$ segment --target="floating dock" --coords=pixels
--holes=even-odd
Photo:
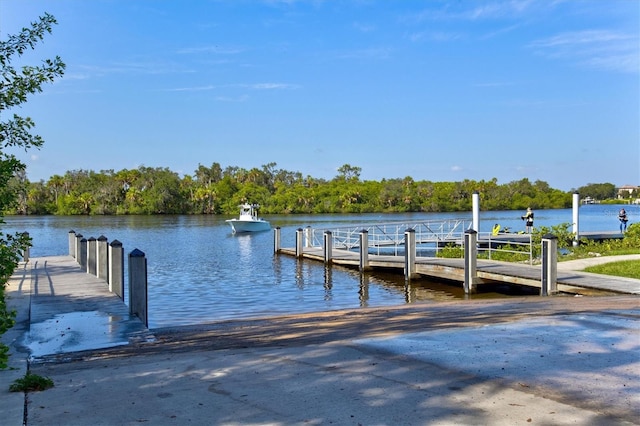
[[[324,244],[313,244],[319,240],[317,233],[310,229],[299,229],[296,235],[296,247],[284,248],[280,246],[280,228],[275,229],[274,249],[276,253],[363,270],[376,270],[395,271],[407,277],[423,277],[433,279],[460,282],[466,285],[468,281],[466,260],[462,258],[443,258],[432,256],[416,256],[415,242],[425,242],[424,238],[414,236],[413,249],[404,250],[399,233],[395,232],[393,238],[383,238],[379,235],[375,235],[372,242],[369,238],[369,230],[377,229],[376,225],[360,231],[360,235],[356,237],[354,232],[350,232],[349,238],[339,237],[335,242],[332,231],[324,231]],[[495,243],[508,244],[515,243],[529,245],[530,260],[526,263],[503,262],[494,260],[476,259],[473,266],[473,285],[477,287],[486,284],[502,283],[512,285],[532,287],[541,289],[541,294],[547,294],[546,279],[552,277],[554,290],[563,293],[590,294],[597,292],[624,294],[640,294],[640,280],[630,278],[606,276],[577,271],[558,270],[555,256],[553,256],[553,265],[533,265],[530,235],[521,236],[516,234],[519,241],[513,241],[502,235],[488,243],[485,239],[477,238],[477,246],[486,245],[490,247]],[[395,252],[380,254],[376,251],[382,246],[381,241],[388,246],[390,240],[396,240]],[[455,235],[450,231],[439,240],[458,241],[462,243],[465,234]],[[367,247],[365,254],[361,253],[360,247]],[[407,229],[412,234],[416,233],[414,229]]]

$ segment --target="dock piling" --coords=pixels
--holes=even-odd
[[[480,208],[479,193],[478,191],[474,191],[472,195],[472,229],[476,231],[477,232],[479,232],[479,214]]]
[[[81,246],[81,241],[83,237],[82,234],[75,233],[75,255],[73,256],[78,264],[81,264],[81,255],[82,251]]]
[[[360,253],[359,260],[360,260],[359,265],[359,270],[362,272],[370,269],[369,263],[369,259],[368,246],[369,248],[368,239],[368,232],[365,228],[359,232],[359,242],[360,246],[359,255]]]
[[[552,234],[545,234],[542,238],[542,266],[541,289],[541,296],[545,296],[557,293],[557,237]]]
[[[281,249],[281,228],[277,226],[274,230],[274,253],[276,254],[280,253]]]
[[[74,258],[76,258],[76,234],[74,230],[70,230],[68,234],[68,247],[69,255]]]
[[[472,229],[465,231],[464,238],[464,290],[465,294],[472,294],[476,292],[477,284],[477,232]]]
[[[88,271],[87,266],[88,266],[87,257],[87,239],[85,238],[81,238],[79,247],[79,254],[78,261],[82,269],[86,272]]]
[[[103,234],[97,240],[97,270],[96,274],[98,278],[103,279],[108,284],[108,240]]]
[[[332,257],[333,237],[331,231],[325,231],[323,234],[323,249],[324,261],[326,265],[332,263]]]
[[[299,258],[303,257],[303,245],[304,241],[303,229],[299,227],[296,231],[296,257]]]
[[[117,240],[113,240],[109,245],[108,264],[109,265],[108,278],[109,291],[110,291],[116,294],[124,301],[124,257],[123,246],[121,242]]]
[[[87,272],[91,275],[97,276],[97,243],[96,238],[90,237],[87,241]]]
[[[579,236],[579,206],[580,204],[579,193],[575,192],[572,199],[573,205],[572,213],[573,219],[573,229],[574,239],[572,244],[574,247],[578,246],[580,237]]]
[[[148,326],[147,293],[147,261],[144,253],[138,249],[134,249],[129,255],[129,300],[130,314],[138,316],[146,326]]]
[[[416,269],[416,242],[415,229],[407,229],[404,234],[405,236],[405,257],[404,270],[405,280],[408,281],[417,276]]]

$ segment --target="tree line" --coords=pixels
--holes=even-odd
[[[571,193],[552,188],[546,182],[523,179],[499,185],[497,179],[475,181],[443,182],[417,181],[410,177],[372,181],[360,179],[361,168],[347,164],[338,168],[336,176],[329,180],[304,176],[299,172],[278,169],[276,162],[248,169],[232,166],[224,167],[215,162],[209,167],[200,164],[192,175],[181,176],[167,168],[141,166],[135,169],[91,171],[87,170],[67,171],[63,176],[55,175],[46,181],[29,182],[24,173],[18,173],[9,185],[18,195],[16,202],[6,209],[6,214],[69,215],[185,214],[231,214],[237,212],[237,206],[245,202],[259,203],[263,214],[306,214],[392,212],[447,212],[472,210],[472,193],[479,192],[482,208],[488,210],[569,208],[572,202]]]

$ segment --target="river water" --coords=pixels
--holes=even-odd
[[[125,258],[134,248],[145,252],[148,264],[148,278],[149,328],[196,324],[218,320],[295,313],[314,312],[350,308],[384,306],[418,302],[435,303],[442,300],[461,299],[465,297],[461,287],[423,280],[414,281],[407,287],[401,274],[369,273],[362,275],[357,271],[340,267],[326,268],[323,263],[306,260],[299,261],[289,256],[273,254],[273,231],[233,236],[224,216],[7,216],[1,232],[8,233],[28,231],[33,238],[32,257],[68,254],[68,234],[71,229],[87,238],[105,236],[110,241],[117,240],[123,243]],[[282,247],[295,247],[295,230],[309,226],[319,229],[377,222],[431,220],[458,218],[471,220],[470,213],[436,213],[337,215],[273,215],[264,217],[275,227],[281,227]],[[617,212],[621,206],[588,205],[579,207],[580,231],[614,231],[618,229]],[[480,232],[489,232],[495,223],[510,227],[514,232],[525,229],[520,217],[524,212],[512,211],[480,212]],[[572,222],[572,209],[536,211],[536,226],[551,226]],[[630,224],[640,220],[640,206],[626,206]],[[484,293],[471,297],[509,297],[504,294]]]

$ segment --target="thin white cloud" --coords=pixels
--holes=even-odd
[[[259,84],[245,85],[242,86],[245,87],[257,90],[272,90],[293,89],[297,89],[299,86],[291,84],[279,83],[257,83]]]
[[[465,16],[473,20],[482,19],[492,19],[509,17],[521,15],[537,3],[535,0],[513,0],[509,1],[497,1],[481,5],[467,12]]]
[[[529,12],[531,9],[545,7],[545,8],[554,7],[558,2],[543,0],[509,0],[507,1],[501,1],[485,2],[478,5],[478,2],[440,3],[431,3],[439,6],[436,8],[427,8],[418,13],[404,17],[402,20],[416,23],[426,21],[457,20],[471,21],[503,19],[517,17],[521,16]]]
[[[249,95],[240,95],[242,96],[235,97],[219,96],[215,98],[217,101],[224,102],[233,102],[235,103],[244,102],[249,99]]]
[[[165,91],[180,92],[184,92],[188,91],[192,92],[205,91],[209,91],[221,89],[237,88],[255,90],[289,90],[298,89],[300,86],[294,84],[280,83],[262,83],[246,84],[242,83],[240,84],[214,85],[197,86],[168,89]]]
[[[620,72],[631,73],[640,73],[640,48],[638,36],[607,30],[586,30],[559,34],[551,37],[534,41],[529,46],[539,54],[550,58],[571,60],[586,66]]]

